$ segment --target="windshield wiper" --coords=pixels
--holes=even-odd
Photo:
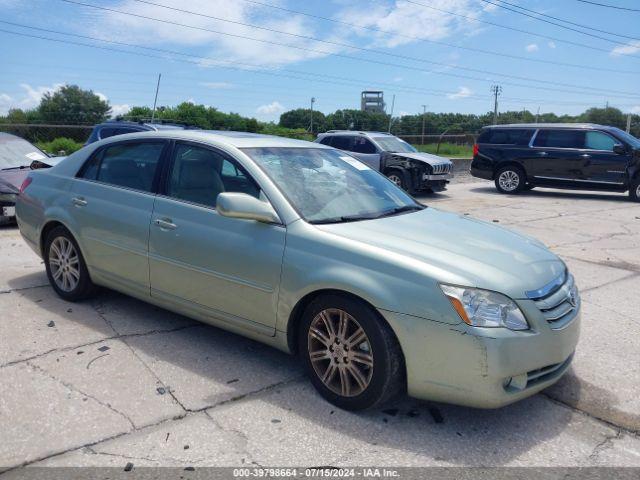
[[[404,212],[419,210],[426,208],[426,207],[418,205],[404,205],[406,206],[397,207],[386,211],[344,216],[308,221],[312,224],[320,224],[343,223],[364,220],[375,219],[389,216]]]
[[[29,165],[24,165],[22,166],[8,167],[0,169],[0,170],[4,171],[9,170],[14,170],[25,169],[30,168]]]

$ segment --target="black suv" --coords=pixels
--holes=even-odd
[[[90,136],[85,145],[87,145],[112,136],[130,133],[145,131],[174,130],[179,129],[192,129],[197,128],[188,125],[177,123],[169,123],[162,121],[153,123],[144,121],[135,122],[117,119],[115,120],[109,120],[103,123],[94,126]]]
[[[502,193],[514,193],[540,186],[566,189],[599,190],[622,192],[628,191],[632,200],[640,202],[640,140],[617,128],[592,124],[517,124],[484,127],[474,147],[474,154],[470,173],[476,177],[495,181],[496,188]]]

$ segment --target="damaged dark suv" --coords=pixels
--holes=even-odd
[[[442,191],[446,189],[446,185],[452,177],[452,163],[449,159],[426,153],[419,152],[412,146],[399,138],[388,133],[356,131],[342,131],[332,130],[317,136],[316,142],[346,151],[370,167],[384,174],[394,183],[410,193]]]

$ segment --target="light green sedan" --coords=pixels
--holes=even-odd
[[[580,301],[574,281],[565,264],[537,241],[498,226],[421,205],[380,174],[341,151],[315,143],[237,132],[167,131],[119,135],[86,147],[49,170],[32,172],[22,186],[17,205],[17,220],[24,239],[44,260],[51,285],[62,298],[75,302],[95,293],[95,286],[104,286],[299,355],[315,388],[329,401],[347,410],[378,406],[400,392],[419,398],[484,408],[499,407],[531,395],[557,381],[569,367],[578,338]]]

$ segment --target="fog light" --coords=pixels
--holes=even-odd
[[[505,380],[504,385],[505,390],[517,390],[519,391],[525,389],[527,385],[527,374],[522,374],[517,376],[508,378]]]

